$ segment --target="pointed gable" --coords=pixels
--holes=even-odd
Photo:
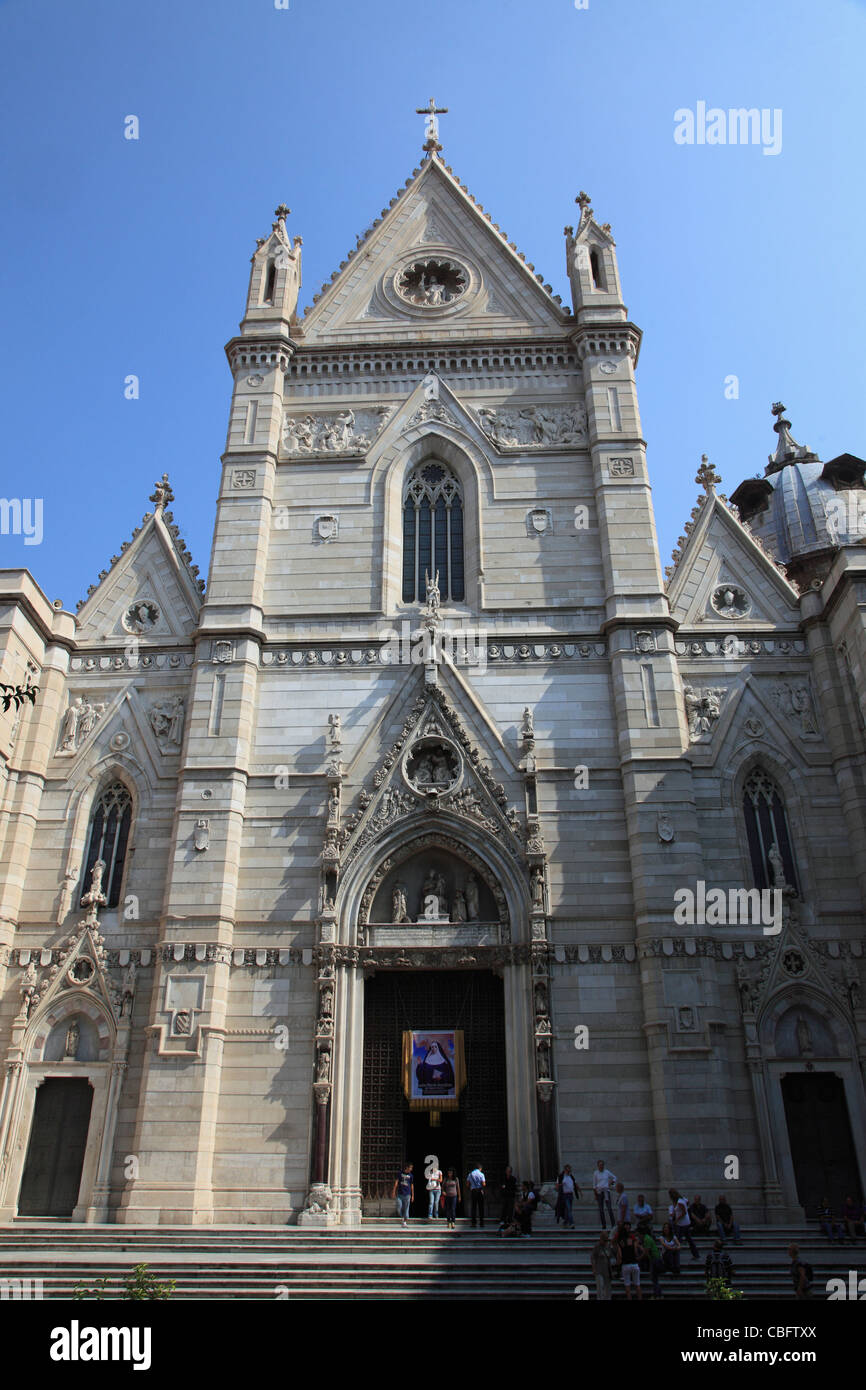
[[[313,303],[300,325],[299,336],[305,346],[394,339],[412,341],[434,329],[437,339],[561,332],[572,320],[542,280],[437,156],[429,157],[374,224]]]
[[[142,645],[174,639],[188,639],[197,624],[202,601],[203,584],[181,539],[171,514],[160,499],[154,512],[146,514],[130,542],[126,542],[78,607],[77,636],[79,644],[128,642],[136,638]],[[156,497],[164,497],[160,490],[167,483],[158,485]]]
[[[697,514],[668,587],[668,594],[672,614],[683,627],[702,626],[727,631],[734,625],[745,622],[752,626],[797,626],[800,618],[797,591],[712,487],[696,509]],[[728,602],[722,590],[731,593]]]

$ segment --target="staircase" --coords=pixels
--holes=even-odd
[[[501,1239],[494,1225],[478,1230],[461,1220],[456,1233],[448,1232],[443,1223],[413,1219],[406,1231],[394,1219],[368,1218],[361,1227],[321,1230],[293,1227],[230,1226],[214,1227],[138,1227],[72,1224],[60,1221],[20,1220],[0,1228],[0,1298],[19,1297],[16,1281],[41,1280],[45,1299],[68,1299],[79,1282],[91,1287],[104,1275],[110,1276],[109,1298],[136,1264],[146,1263],[155,1279],[176,1281],[175,1299],[543,1299],[574,1300],[576,1285],[586,1285],[595,1298],[589,1255],[599,1233],[596,1225],[565,1232],[546,1214],[537,1216],[531,1239]],[[747,1231],[742,1247],[730,1246],[735,1272],[734,1285],[749,1299],[792,1299],[787,1246],[794,1240],[815,1272],[814,1298],[823,1298],[828,1277],[847,1277],[851,1268],[866,1277],[866,1243],[828,1246],[814,1222],[804,1228],[758,1226]],[[705,1299],[703,1258],[713,1243],[705,1237],[698,1240],[702,1263],[690,1267],[686,1250],[680,1277],[661,1276],[663,1298],[698,1302]],[[625,1298],[621,1283],[614,1281],[614,1299]],[[648,1277],[641,1275],[646,1296],[651,1293]]]

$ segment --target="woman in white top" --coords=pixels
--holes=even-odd
[[[427,1189],[429,1206],[428,1211],[428,1220],[436,1218],[442,1188],[443,1174],[438,1168],[433,1168],[429,1174],[427,1182]]]

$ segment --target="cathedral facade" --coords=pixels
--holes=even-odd
[[[769,465],[725,500],[710,464],[667,583],[660,564],[635,383],[641,335],[623,306],[614,239],[581,194],[578,225],[564,232],[572,305],[566,308],[443,161],[432,119],[423,162],[301,316],[301,238],[288,235],[285,205],[254,253],[241,329],[226,347],[234,385],[206,591],[172,519],[169,477],[157,482],[149,511],[74,614],[48,601],[28,572],[2,572],[1,680],[38,694],[0,715],[3,797],[0,830],[0,1219],[46,1216],[130,1224],[252,1222],[354,1225],[387,1205],[401,1162],[503,1171],[547,1182],[567,1160],[586,1185],[598,1158],[657,1206],[669,1187],[727,1197],[740,1220],[796,1220],[822,1197],[861,1196],[866,1184],[862,930],[866,883],[866,554],[858,521],[866,464],[848,453],[824,463],[795,441],[779,404]]]

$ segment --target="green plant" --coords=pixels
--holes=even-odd
[[[707,1293],[709,1298],[714,1301],[735,1300],[741,1299],[745,1296],[742,1291],[733,1289],[725,1278],[710,1278],[707,1282]]]
[[[18,710],[27,698],[35,705],[38,686],[23,687],[19,685],[15,687],[0,681],[0,698],[4,712],[9,710],[13,702]]]
[[[176,1286],[176,1280],[161,1283],[151,1274],[147,1263],[142,1263],[135,1266],[131,1273],[125,1279],[122,1286],[123,1291],[116,1295],[117,1299],[143,1301],[168,1300],[173,1296]],[[87,1299],[104,1300],[108,1297],[109,1277],[104,1275],[91,1289],[81,1283],[77,1284],[72,1295],[73,1299],[79,1301]]]

